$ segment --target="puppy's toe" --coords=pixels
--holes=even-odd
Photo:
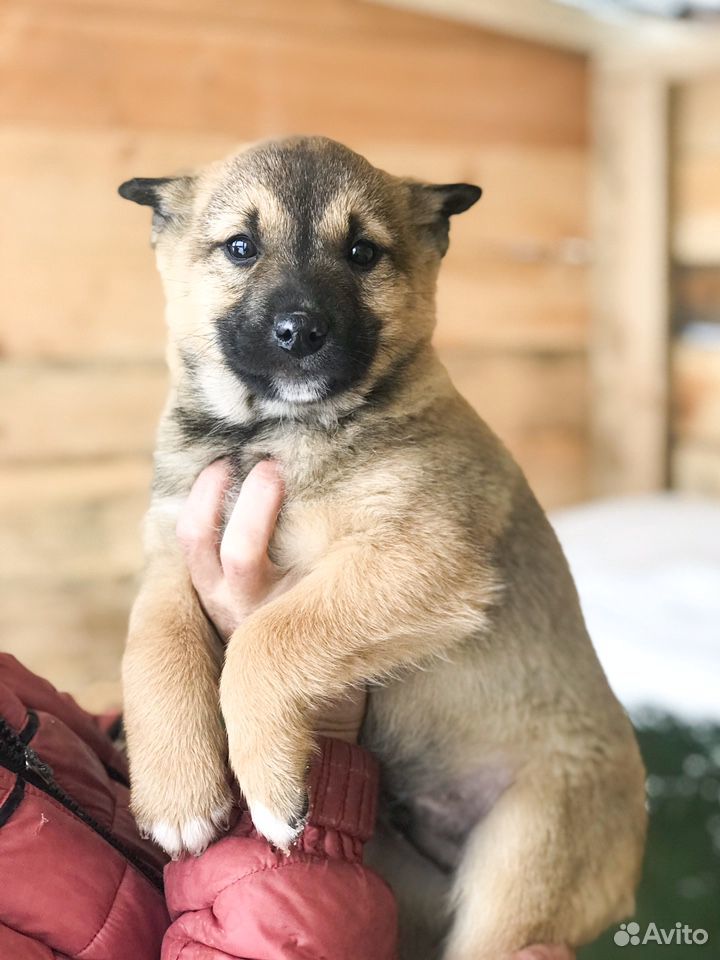
[[[300,813],[289,818],[284,818],[264,805],[259,803],[250,804],[250,811],[253,823],[259,833],[277,848],[287,853],[303,831],[307,818],[307,803]]]
[[[214,809],[209,816],[194,816],[180,823],[172,823],[168,821],[160,821],[152,825],[148,831],[153,840],[167,852],[173,860],[178,859],[184,851],[198,857],[227,827],[230,813],[230,804],[228,803]]]
[[[182,850],[182,833],[180,827],[173,824],[168,821],[161,821],[147,828],[142,828],[142,834],[148,836],[170,856],[173,860],[177,860]]]

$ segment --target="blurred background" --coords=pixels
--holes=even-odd
[[[470,180],[484,186],[482,203],[456,222],[440,282],[437,345],[458,386],[511,448],[554,520],[575,571],[590,627],[611,680],[638,724],[648,767],[653,833],[638,919],[668,926],[680,921],[712,931],[706,947],[644,947],[644,955],[715,956],[720,948],[720,70],[720,0],[399,0],[394,4],[352,0],[5,0],[0,7],[0,166],[2,309],[0,340],[0,621],[3,647],[93,709],[118,701],[118,668],[128,613],[141,560],[139,523],[147,502],[154,431],[166,388],[161,292],[149,245],[149,213],[117,198],[116,185],[130,177],[167,175],[222,156],[244,141],[288,133],[319,133],[340,139],[390,171],[440,181]],[[618,948],[608,937],[587,956],[614,956]]]

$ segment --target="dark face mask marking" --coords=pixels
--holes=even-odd
[[[304,282],[287,283],[267,293],[261,289],[249,288],[230,312],[216,321],[217,337],[228,367],[252,390],[265,398],[287,399],[307,393],[307,397],[320,400],[353,387],[365,376],[376,354],[381,321],[362,303],[362,298],[351,282]]]
[[[299,401],[321,400],[357,386],[367,374],[377,354],[381,320],[368,303],[374,269],[384,253],[371,237],[362,236],[362,217],[348,213],[343,236],[328,237],[325,221],[335,203],[340,211],[348,191],[358,194],[360,208],[366,179],[379,176],[369,165],[358,174],[351,163],[367,164],[337,145],[320,150],[309,144],[273,146],[250,158],[240,173],[250,189],[253,182],[260,183],[287,214],[280,227],[269,210],[264,223],[262,203],[240,234],[247,234],[258,257],[243,263],[238,256],[236,268],[242,275],[242,294],[224,314],[215,319],[216,336],[226,363],[232,372],[259,397],[278,400]],[[222,207],[222,190],[210,204],[216,211]],[[246,248],[237,240],[237,254],[244,253]]]

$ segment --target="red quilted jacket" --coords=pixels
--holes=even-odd
[[[370,756],[360,748],[327,739],[311,769],[309,824],[289,858],[271,848],[255,831],[245,813],[228,835],[199,856],[165,865],[165,898],[162,891],[163,854],[140,839],[128,809],[127,769],[123,755],[116,750],[99,721],[7,655],[0,655],[0,960],[160,960],[391,960],[395,957],[396,911],[392,893],[380,878],[362,865],[362,848],[374,825],[378,772]]]

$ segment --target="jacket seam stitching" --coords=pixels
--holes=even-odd
[[[285,870],[306,865],[308,863],[340,863],[349,866],[358,866],[365,869],[361,862],[350,860],[343,858],[329,858],[325,856],[317,854],[304,854],[304,859],[300,861],[295,861],[288,863],[280,863],[268,864],[261,867],[253,868],[232,880],[227,884],[217,890],[216,897],[232,887],[245,880],[253,878],[261,874],[271,871]]]
[[[80,949],[77,953],[79,959],[93,944],[101,934],[107,925],[119,894],[120,889],[123,884],[130,865],[127,861],[124,861],[124,868],[121,873],[120,878],[115,890],[106,915],[102,923],[84,947]]]

